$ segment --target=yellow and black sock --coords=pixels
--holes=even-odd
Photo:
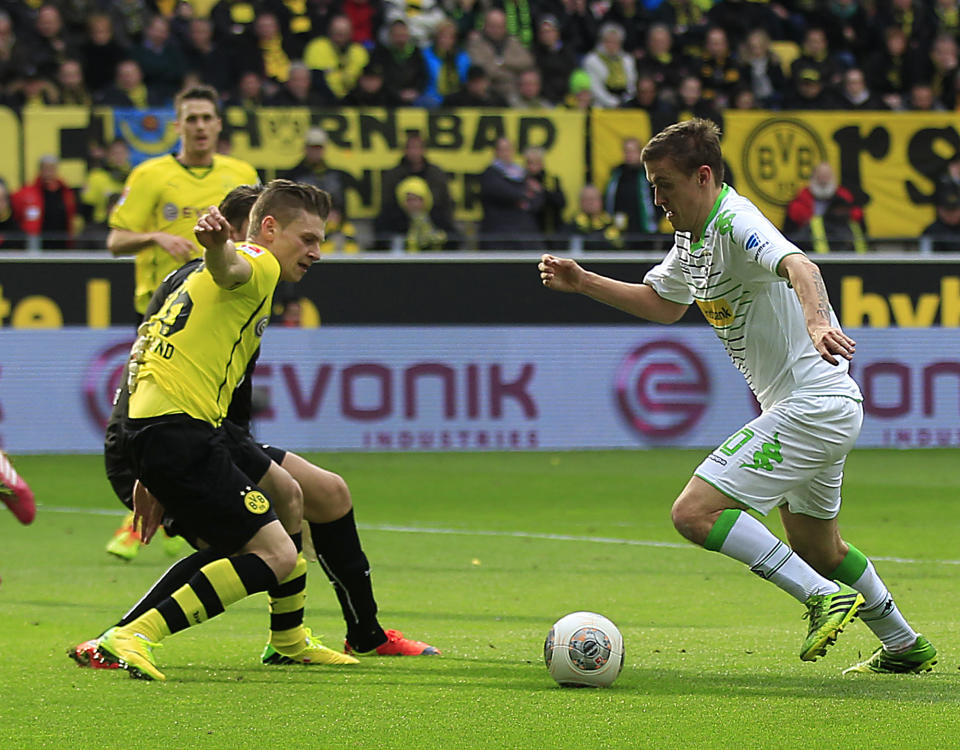
[[[303,625],[306,594],[307,564],[302,552],[302,533],[290,535],[298,552],[297,560],[293,570],[283,581],[268,590],[270,617],[270,643],[281,647],[297,645],[303,638]]]
[[[253,593],[266,590],[276,584],[276,577],[268,565],[256,554],[246,554],[235,557],[218,559],[203,566],[190,580],[171,595],[130,623],[129,627],[141,633],[151,640],[156,641],[220,614],[227,607]]]
[[[171,595],[184,585],[205,565],[223,556],[207,549],[198,551],[174,563],[133,608],[116,624],[122,626],[133,621]]]

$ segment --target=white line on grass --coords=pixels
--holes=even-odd
[[[414,527],[378,524],[357,524],[360,530],[433,535],[454,535],[536,539],[555,541],[566,541],[624,545],[643,547],[680,549],[698,549],[693,544],[684,543],[625,539],[621,538],[572,535],[516,531],[472,530],[426,527]],[[61,507],[38,504],[38,509],[43,512],[62,513],[70,513],[107,516],[124,516],[127,511],[102,509]],[[960,565],[960,560],[940,560],[877,556],[871,556],[872,560],[895,563],[914,564]]]

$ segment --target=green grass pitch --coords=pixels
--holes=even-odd
[[[371,658],[354,667],[263,667],[258,660],[267,630],[266,596],[253,596],[214,620],[168,639],[157,655],[167,683],[133,681],[123,672],[82,670],[65,656],[65,649],[110,625],[170,564],[159,545],[148,546],[130,565],[109,558],[102,550],[120,516],[96,456],[23,456],[15,464],[34,487],[40,504],[36,523],[24,528],[0,507],[0,748],[231,748],[657,748],[950,748],[960,746],[960,564],[957,451],[857,451],[849,458],[841,530],[874,561],[909,619],[941,652],[934,672],[920,676],[840,675],[840,671],[877,645],[867,627],[856,621],[818,663],[802,663],[797,655],[806,627],[801,605],[727,558],[686,545],[669,524],[669,507],[704,451],[654,450],[611,452],[373,455],[337,454],[312,457],[349,481],[384,625],[439,646],[440,658]],[[619,624],[627,646],[624,671],[610,690],[556,688],[542,662],[542,642],[553,620],[577,608],[599,611]],[[310,565],[306,621],[333,646],[342,639],[343,625],[335,598],[318,566]]]

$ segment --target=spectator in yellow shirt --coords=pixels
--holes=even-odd
[[[354,88],[361,73],[369,61],[368,51],[360,44],[351,41],[353,32],[351,21],[345,16],[335,16],[330,23],[327,37],[319,36],[312,40],[307,46],[304,53],[304,63],[318,75],[322,75],[331,91],[338,99],[342,99]]]
[[[131,169],[129,161],[129,148],[123,139],[118,138],[108,146],[103,164],[89,171],[81,195],[81,201],[88,219],[88,228],[99,228],[106,231],[109,212],[123,190],[124,183]]]

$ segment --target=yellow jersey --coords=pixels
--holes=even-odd
[[[193,242],[196,248],[193,258],[202,254],[192,229],[200,215],[212,205],[218,205],[228,192],[239,185],[260,183],[258,175],[253,166],[236,158],[215,153],[211,167],[185,167],[171,153],[142,162],[129,175],[120,198],[109,216],[109,227],[139,233],[161,231],[180,236]],[[168,274],[182,264],[157,244],[152,244],[136,252],[134,305],[137,312],[143,314],[154,291]]]
[[[124,183],[123,176],[114,171],[103,168],[96,168],[88,172],[87,181],[83,188],[81,195],[81,201],[91,207],[91,218],[94,223],[102,225],[107,222],[109,204],[111,199],[122,194]]]
[[[133,419],[183,413],[219,426],[227,412],[234,390],[240,382],[251,357],[258,347],[270,315],[272,297],[280,275],[280,264],[269,250],[257,244],[245,242],[237,244],[237,252],[247,259],[253,269],[250,278],[240,286],[229,290],[219,287],[206,267],[201,265],[168,295],[160,309],[141,325],[137,342],[134,346],[128,415]]]

